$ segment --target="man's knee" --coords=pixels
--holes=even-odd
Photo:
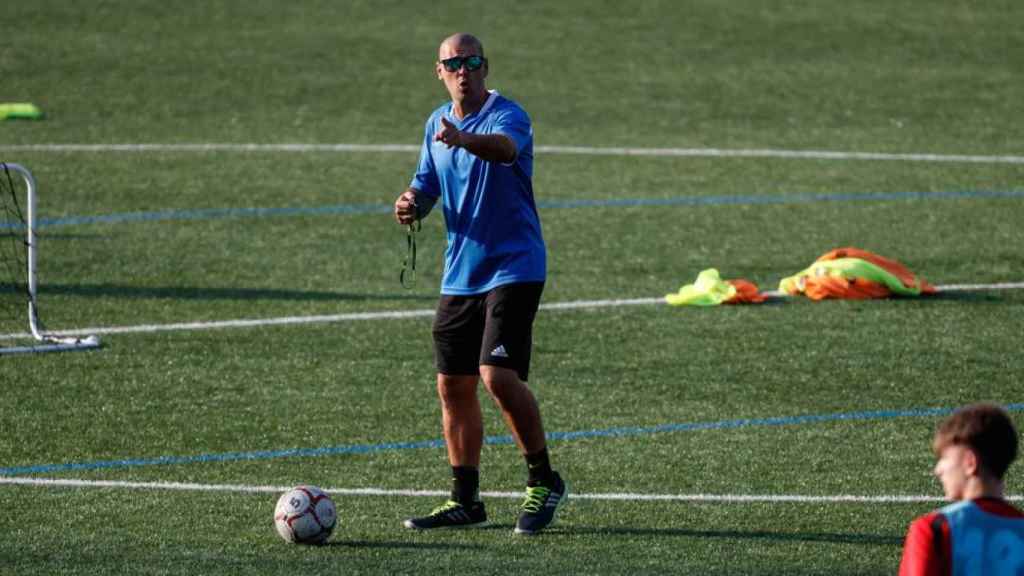
[[[476,395],[476,389],[479,378],[475,375],[452,375],[438,374],[437,383],[437,388],[438,394],[442,402],[446,404],[457,404],[461,402],[474,400]]]
[[[511,394],[518,394],[526,385],[520,380],[516,371],[511,369],[496,366],[486,365],[480,365],[480,373],[485,387],[491,396],[499,400],[506,397]]]

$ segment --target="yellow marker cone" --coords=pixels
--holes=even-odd
[[[722,280],[717,269],[711,268],[699,273],[697,281],[693,284],[683,286],[677,293],[668,294],[664,297],[668,304],[676,306],[686,305],[707,306],[719,305],[735,296],[737,291],[736,287]]]
[[[0,119],[28,119],[35,120],[43,118],[43,113],[38,107],[30,103],[0,103]]]

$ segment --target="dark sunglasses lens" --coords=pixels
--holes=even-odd
[[[459,70],[462,66],[463,62],[463,58],[459,57],[454,57],[441,61],[447,71],[451,72],[455,72]]]
[[[481,68],[485,60],[480,56],[474,56],[464,57],[454,57],[446,59],[441,62],[447,71],[452,72],[457,72],[464,64],[467,71],[475,71]]]

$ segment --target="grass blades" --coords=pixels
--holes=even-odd
[[[487,83],[526,106],[540,146],[751,149],[1020,157],[1024,86],[1018,78],[1022,7],[1012,3],[753,2],[524,2],[502,7],[450,0],[422,8],[397,2],[229,2],[172,8],[153,1],[91,3],[88,7],[46,0],[7,7],[0,63],[6,100],[36,102],[46,115],[40,122],[0,122],[0,160],[28,166],[39,181],[41,316],[57,330],[110,329],[99,352],[0,357],[0,574],[397,574],[422,572],[596,574],[894,574],[908,522],[941,502],[928,445],[935,423],[951,408],[981,399],[1007,404],[1021,426],[1019,331],[1024,319],[1024,291],[974,289],[919,299],[812,303],[797,299],[748,307],[676,308],[650,303],[712,267],[770,290],[832,248],[855,245],[899,260],[933,285],[1024,282],[1024,165],[1018,161],[952,162],[818,158],[596,155],[538,151],[534,183],[550,260],[544,303],[639,299],[642,303],[541,311],[536,323],[531,386],[541,404],[554,462],[576,493],[552,531],[532,540],[511,535],[525,470],[499,414],[481,389],[486,435],[482,481],[494,529],[438,534],[409,533],[400,522],[440,504],[449,479],[434,385],[430,322],[442,270],[445,226],[435,213],[419,235],[418,284],[407,291],[397,281],[407,242],[389,207],[411,177],[417,154],[406,151],[173,150],[159,144],[418,144],[426,115],[446,98],[432,71],[439,40],[462,28],[482,37],[491,66]],[[305,548],[283,544],[271,526],[276,488],[300,483],[334,488],[341,522],[329,547]],[[12,484],[11,478],[193,484],[218,490]],[[0,319],[0,346],[14,345],[28,323],[18,305]],[[149,150],[63,150],[53,144],[157,144]],[[1019,462],[1007,478],[1010,494],[1024,493]],[[702,495],[720,500],[646,500],[639,497]],[[750,495],[813,497],[787,501],[744,501]],[[212,325],[254,319],[248,327]]]

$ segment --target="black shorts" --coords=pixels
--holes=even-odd
[[[491,365],[515,370],[523,382],[528,380],[532,342],[532,326],[544,286],[542,282],[505,284],[482,294],[463,296],[441,295],[433,327],[436,366],[439,373],[449,375],[468,375],[479,374],[479,365]]]

